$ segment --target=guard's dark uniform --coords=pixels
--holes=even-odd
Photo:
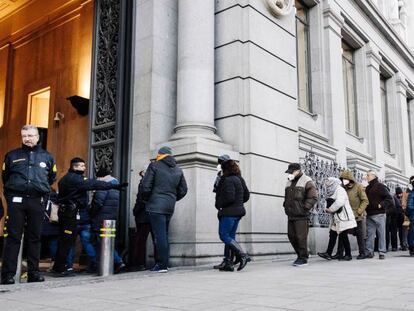
[[[61,273],[66,271],[65,265],[67,256],[77,237],[77,216],[79,212],[79,209],[86,209],[88,205],[88,200],[87,191],[96,190],[120,189],[121,185],[117,185],[85,177],[82,172],[70,169],[66,175],[59,181],[59,199],[60,207],[58,215],[59,215],[60,235],[58,249],[53,270],[56,272]]]
[[[45,206],[44,201],[50,192],[50,185],[54,182],[56,175],[56,167],[55,162],[52,156],[38,145],[32,148],[24,145],[22,147],[11,151],[6,154],[3,166],[2,176],[4,188],[4,194],[7,202],[8,210],[8,216],[5,227],[5,232],[6,242],[3,256],[2,271],[2,279],[15,275],[17,266],[17,259],[19,251],[23,229],[26,222],[27,252],[27,256],[29,280],[31,276],[38,275],[41,240],[41,229]]]

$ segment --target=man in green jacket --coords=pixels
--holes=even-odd
[[[356,259],[366,259],[365,250],[366,222],[365,215],[365,210],[369,203],[368,198],[365,192],[363,185],[355,181],[353,173],[349,170],[345,170],[340,174],[340,179],[343,185],[347,192],[350,204],[352,208],[357,224],[355,231],[356,236],[359,250],[359,254]]]

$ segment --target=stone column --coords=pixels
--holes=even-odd
[[[399,122],[397,122],[398,126],[398,130],[399,136],[397,140],[399,143],[399,150],[397,151],[400,156],[400,165],[402,169],[405,176],[410,176],[411,170],[411,161],[410,138],[410,134],[409,119],[407,103],[407,86],[404,80],[401,76],[398,76],[396,85],[397,89],[397,101],[398,113],[401,117]]]
[[[214,43],[215,1],[211,0],[179,0],[178,5],[178,51],[177,94],[177,125],[174,129],[175,133],[171,139],[177,139],[191,137],[202,137],[218,141],[222,141],[216,134],[216,129],[214,125]]]
[[[214,86],[214,74],[215,68],[214,51],[215,17],[215,0],[178,0],[178,39],[177,62],[177,123],[174,129],[174,133],[166,144],[172,147],[173,153],[179,165],[183,170],[188,184],[188,194],[184,199],[177,203],[170,227],[170,234],[171,250],[170,263],[174,265],[193,265],[207,262],[222,255],[223,245],[217,236],[217,213],[213,206],[215,197],[212,191],[216,174],[217,158],[220,154],[229,154],[234,160],[239,158],[238,153],[232,151],[232,146],[224,144],[216,133],[214,122]]]

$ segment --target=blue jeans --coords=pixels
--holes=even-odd
[[[221,217],[219,220],[219,236],[222,242],[226,243],[224,244],[229,244],[233,241],[235,241],[236,232],[237,230],[240,219],[240,217]]]
[[[55,259],[56,254],[58,246],[58,239],[57,237],[52,239],[49,242],[49,250],[51,257],[52,261],[56,260]],[[66,265],[67,269],[69,269],[73,267],[74,252],[74,248],[71,248],[67,257],[66,261]]]
[[[89,225],[78,225],[77,229],[83,249],[86,253],[91,263],[96,263],[96,252],[94,247],[91,242],[91,226]]]
[[[169,258],[169,254],[170,250],[168,234],[169,228],[169,223],[172,215],[167,214],[149,213],[149,217],[155,240],[154,243],[156,247],[157,254],[156,263],[162,269],[168,268]]]
[[[410,247],[414,247],[414,211],[409,210],[411,211],[408,213],[408,217],[410,221],[410,225],[407,238],[408,242],[408,244]]]
[[[375,237],[377,234],[378,240],[378,246],[379,254],[386,254],[386,238],[385,234],[386,230],[386,214],[378,214],[376,215],[370,215],[366,217],[367,233],[366,246],[367,254],[374,254],[374,249]]]

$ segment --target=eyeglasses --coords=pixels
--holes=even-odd
[[[25,134],[21,136],[23,137],[21,138],[32,138],[40,136],[37,134],[31,135],[33,134],[26,134],[28,135]]]

